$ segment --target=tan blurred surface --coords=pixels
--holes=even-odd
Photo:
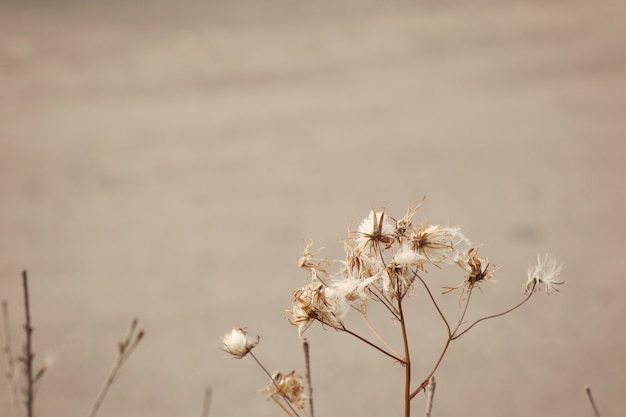
[[[520,299],[526,268],[538,252],[549,251],[565,263],[565,292],[548,298],[543,293],[517,313],[481,326],[454,344],[439,373],[434,416],[592,416],[583,388],[591,384],[603,416],[626,415],[625,249],[626,103],[625,5],[622,1],[411,2],[345,1],[297,2],[277,1],[147,3],[3,2],[0,13],[0,298],[10,301],[15,351],[22,336],[21,269],[30,271],[37,360],[53,360],[37,395],[38,416],[85,415],[113,359],[117,342],[132,317],[137,316],[148,334],[105,401],[100,416],[199,416],[205,385],[213,386],[212,416],[274,416],[280,411],[256,392],[266,381],[251,360],[226,360],[219,348],[221,335],[233,326],[246,326],[263,340],[255,352],[272,369],[303,369],[297,333],[284,319],[293,288],[303,285],[306,276],[296,265],[306,239],[313,239],[329,258],[343,256],[339,239],[373,207],[383,206],[400,217],[408,204],[429,196],[417,219],[460,226],[500,268],[497,285],[486,286],[472,314],[496,312]],[[315,328],[310,331],[317,416],[401,415],[402,368],[343,335]],[[423,297],[417,294],[412,319],[417,381],[430,368],[445,334],[436,318],[423,314]],[[0,389],[0,416],[10,412],[4,381]],[[423,398],[415,398],[414,415],[422,414]],[[461,277],[451,276],[443,284],[456,283]]]

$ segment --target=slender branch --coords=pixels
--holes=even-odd
[[[399,357],[400,357],[400,354],[391,346],[388,343],[379,333],[373,326],[367,318],[366,314],[361,311],[360,312],[363,319],[370,329],[383,344],[395,355]]]
[[[119,342],[118,347],[118,354],[110,370],[108,375],[95,399],[89,412],[87,417],[92,417],[96,415],[109,389],[118,376],[121,368],[145,334],[143,330],[140,330],[135,337],[135,333],[137,326],[138,320],[134,318],[123,341]]]
[[[4,341],[3,354],[5,362],[6,371],[5,376],[7,378],[9,393],[10,398],[11,396],[11,408],[13,417],[17,417],[18,403],[18,393],[15,369],[15,361],[11,349],[11,339],[9,323],[10,323],[9,317],[8,304],[4,299],[2,302],[3,328],[3,337]]]
[[[343,331],[355,337],[363,342],[395,360],[403,364],[406,364],[405,360],[391,353],[386,351],[368,340],[357,334],[348,329],[342,324],[341,327],[334,327],[338,330]]]
[[[427,387],[431,378],[433,377],[435,373],[442,361],[453,338],[448,338],[440,355],[435,365],[432,370],[427,377],[418,388],[411,393],[410,396],[411,399],[415,397],[416,395]]]
[[[455,334],[458,329],[459,329],[463,322],[463,320],[467,312],[469,305],[472,293],[473,293],[474,285],[472,285],[469,289],[467,299],[462,313],[460,317],[459,318],[457,326],[454,331]]]
[[[395,318],[396,320],[400,320],[398,312],[388,299],[383,295],[385,294],[379,294],[370,288],[368,288],[372,296],[382,303]]]
[[[305,359],[305,366],[306,372],[305,376],[307,381],[308,389],[308,397],[310,417],[314,417],[313,396],[312,380],[311,379],[310,363],[309,344],[306,338],[303,341],[303,347]]]
[[[22,274],[23,282],[24,300],[26,323],[25,321],[24,329],[26,333],[26,343],[23,350],[23,356],[20,358],[24,366],[24,372],[27,378],[25,392],[26,398],[25,403],[28,417],[33,417],[33,411],[34,400],[33,395],[34,394],[33,387],[34,383],[33,372],[33,364],[34,354],[32,351],[32,337],[33,329],[31,322],[28,286],[28,279],[27,272],[23,270]]]
[[[288,416],[293,417],[295,416],[284,406],[284,404],[273,396],[271,398],[275,403],[275,404],[283,410]],[[290,404],[288,403],[290,402],[286,401],[287,404]]]
[[[591,392],[591,388],[588,386],[587,385],[586,390],[587,394],[595,415],[596,417],[600,417],[600,415],[595,403],[594,399]]]
[[[415,272],[415,276],[421,281],[427,292],[437,311],[443,321],[444,322],[447,329],[448,335],[450,337],[452,333],[451,334],[451,329],[449,324],[446,318],[440,308],[433,295],[425,281],[416,273]]]
[[[453,336],[452,341],[457,339],[466,333],[472,328],[479,323],[486,320],[502,316],[507,314],[522,306],[524,304],[530,299],[534,292],[530,292],[526,297],[526,298],[519,303],[513,307],[503,312],[478,319],[461,332]]]

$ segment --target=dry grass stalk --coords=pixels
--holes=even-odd
[[[108,375],[102,387],[96,397],[88,414],[88,417],[92,417],[96,415],[109,389],[115,380],[116,380],[123,365],[134,350],[145,334],[143,330],[137,331],[138,320],[135,318],[132,322],[124,339],[118,343],[118,354]]]
[[[18,406],[19,402],[18,397],[18,375],[15,371],[15,360],[12,351],[11,345],[10,324],[8,306],[7,302],[3,300],[2,303],[3,329],[3,354],[5,362],[5,376],[7,380],[11,406],[11,412],[13,417],[18,417]]]
[[[596,405],[592,394],[591,389],[588,385],[586,388],[586,392],[589,400],[594,412],[595,416],[596,417],[600,417],[600,415]]]
[[[35,384],[40,380],[46,369],[44,365],[34,376],[33,364],[35,355],[33,351],[32,335],[34,330],[31,322],[30,303],[28,287],[28,276],[26,271],[22,271],[22,276],[24,297],[25,319],[24,329],[26,334],[26,340],[23,349],[22,355],[18,359],[22,364],[24,374],[26,378],[26,384],[23,391],[25,397],[24,402],[27,412],[27,417],[32,417],[34,413]]]
[[[210,404],[212,393],[212,388],[210,387],[205,388],[203,403],[202,412],[201,416],[203,417],[207,417],[209,416]]]

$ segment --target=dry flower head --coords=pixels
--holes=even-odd
[[[233,328],[222,337],[222,350],[230,354],[232,358],[240,359],[246,356],[260,341],[260,337],[258,335],[255,340],[249,337],[245,328]]]

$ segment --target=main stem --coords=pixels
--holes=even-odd
[[[402,298],[398,297],[398,308],[402,333],[404,349],[405,384],[404,400],[405,406],[405,417],[410,417],[411,386],[411,370],[410,353],[405,323],[402,306]]]

